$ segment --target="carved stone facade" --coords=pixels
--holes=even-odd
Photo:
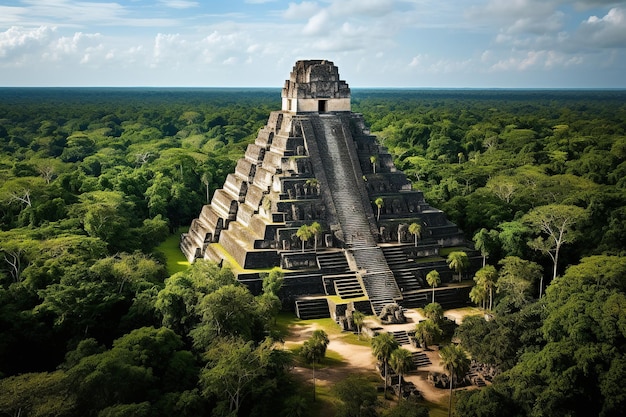
[[[238,278],[254,291],[261,287],[257,271],[279,266],[285,270],[284,300],[293,301],[311,294],[334,295],[348,299],[358,294],[369,299],[373,312],[379,313],[385,305],[396,302],[404,306],[421,303],[420,289],[424,286],[423,278],[432,268],[439,269],[444,281],[452,274],[444,263],[420,265],[414,261],[421,256],[438,256],[439,248],[466,244],[462,232],[439,210],[428,205],[420,191],[413,190],[406,176],[395,168],[390,153],[370,134],[362,115],[350,112],[350,90],[333,63],[325,60],[297,61],[282,91],[282,110],[272,112],[265,127],[260,130],[254,144],[250,144],[221,189],[215,192],[210,205],[206,205],[181,239],[181,248],[190,262],[198,258],[231,263]],[[320,224],[321,234],[304,242],[297,236],[298,228],[314,222]],[[417,249],[407,227],[412,223],[422,224],[422,236]],[[374,203],[380,197],[383,202],[379,215],[379,207]],[[332,276],[334,285],[323,285]],[[371,162],[371,155],[376,155],[376,167]],[[305,311],[304,303],[298,311]]]

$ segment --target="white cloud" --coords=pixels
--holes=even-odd
[[[292,20],[306,20],[312,17],[319,9],[319,5],[315,2],[311,2],[305,1],[301,3],[289,3],[288,8],[281,14],[285,19]]]
[[[309,19],[307,23],[303,29],[303,33],[307,35],[318,35],[327,33],[334,27],[334,23],[331,15],[327,9],[323,9],[311,17]]]
[[[604,17],[590,16],[586,21],[582,23],[577,34],[577,40],[589,45],[600,48],[626,48],[626,14],[623,9],[617,8],[612,8]]]
[[[523,72],[533,70],[545,70],[543,71],[557,70],[580,65],[584,63],[584,58],[579,55],[570,55],[554,50],[533,50],[525,52],[512,52],[511,56],[505,59],[501,59],[489,67],[489,70],[493,72]]]
[[[165,6],[166,7],[177,9],[186,9],[198,7],[200,5],[199,3],[195,1],[181,0],[159,0],[159,3]]]
[[[18,27],[13,26],[4,32],[0,32],[0,63],[4,66],[9,66],[20,65],[28,55],[41,53],[49,43],[53,36],[56,29],[51,27],[43,26],[34,29]]]

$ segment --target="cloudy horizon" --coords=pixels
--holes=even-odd
[[[626,88],[626,1],[593,0],[335,0],[290,2],[281,0],[253,0],[204,2],[188,0],[75,1],[71,0],[4,0],[0,6],[0,86],[280,87],[297,59],[328,59],[338,65],[341,77],[353,88],[388,87],[430,88]]]

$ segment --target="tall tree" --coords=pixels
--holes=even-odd
[[[469,265],[469,260],[468,256],[465,252],[461,251],[454,251],[450,252],[446,260],[450,268],[458,273],[458,281],[461,282],[462,277],[462,273]]]
[[[475,276],[474,280],[477,286],[482,288],[489,301],[488,309],[492,311],[493,305],[493,291],[496,285],[498,277],[498,273],[494,266],[488,265],[478,270]]]
[[[483,263],[482,265],[484,268],[486,264],[486,260],[494,249],[496,245],[498,234],[499,233],[495,230],[488,231],[487,229],[483,228],[475,234],[473,240],[475,243],[475,248],[479,250],[483,259]]]
[[[435,343],[439,341],[443,333],[442,329],[439,326],[435,321],[431,319],[426,319],[428,320],[423,320],[418,323],[415,328],[415,337],[420,343],[424,349],[428,349],[428,346]]]
[[[308,340],[304,342],[300,352],[300,354],[308,363],[312,364],[313,376],[313,400],[316,401],[316,388],[315,365],[321,361],[325,356],[329,340],[327,334],[322,330],[316,330]]]
[[[384,376],[385,384],[384,382],[385,394],[387,390],[388,374],[388,363],[392,352],[400,346],[397,341],[392,334],[385,332],[377,335],[372,339],[371,343],[374,355],[378,360],[383,362],[384,368]]]
[[[452,395],[454,383],[463,378],[469,369],[470,363],[466,353],[461,346],[453,344],[449,344],[439,351],[442,359],[441,363],[448,374],[450,379],[450,384],[449,407],[448,416],[450,417],[452,412]]]
[[[402,348],[396,348],[392,353],[389,360],[389,363],[392,368],[398,375],[398,402],[400,402],[402,395],[402,382],[404,374],[408,372],[413,369],[413,361],[411,352],[406,349]]]
[[[312,234],[313,234],[314,240],[314,250],[317,251],[317,248],[319,237],[323,230],[321,225],[318,221],[314,221],[309,227]]]
[[[365,314],[358,310],[354,310],[352,314],[352,319],[354,323],[354,324],[357,328],[357,333],[359,341],[362,327],[364,323],[365,318]]]
[[[305,244],[313,235],[313,231],[312,231],[310,226],[305,224],[304,224],[299,227],[299,228],[296,233],[296,236],[301,240],[302,244],[302,252],[304,252],[305,248]]]
[[[560,205],[555,204],[551,205],[541,206],[536,208],[523,217],[523,221],[529,225],[542,235],[529,242],[529,246],[533,249],[548,255],[553,260],[553,272],[552,279],[554,280],[557,275],[559,256],[562,245],[573,242],[576,238],[576,227],[587,215],[586,211],[582,208],[571,205]],[[543,278],[540,283],[540,289],[539,296],[541,299],[543,288]]]
[[[261,384],[261,379],[268,371],[270,364],[273,341],[267,340],[256,347],[252,341],[247,342],[239,338],[228,338],[220,340],[213,344],[206,354],[208,365],[200,372],[200,383],[204,396],[213,395],[227,402],[229,411],[237,416],[244,399],[256,389],[255,384]]]
[[[426,280],[428,284],[432,287],[432,303],[436,302],[435,301],[435,287],[439,286],[441,282],[440,273],[436,270],[431,270],[426,276]]]
[[[346,417],[357,417],[376,416],[375,406],[377,405],[377,395],[376,390],[372,383],[364,376],[356,374],[351,374],[343,380],[336,383],[332,389],[336,395],[342,402],[337,414]]]
[[[415,246],[416,248],[418,245],[418,241],[421,237],[422,229],[422,225],[418,223],[411,223],[408,228],[409,233],[410,233],[414,236],[414,240]]]
[[[498,263],[501,267],[498,280],[496,284],[497,292],[501,294],[503,298],[515,308],[520,308],[529,302],[532,296],[532,286],[541,280],[543,274],[541,266],[534,262],[525,260],[514,256],[507,256]]]
[[[370,161],[372,165],[373,172],[375,175],[376,171],[376,167],[378,163],[379,159],[378,155],[371,155],[370,157]]]
[[[377,221],[381,220],[380,219],[381,210],[384,205],[384,199],[381,197],[377,197],[374,201],[375,206],[376,204],[377,210]]]

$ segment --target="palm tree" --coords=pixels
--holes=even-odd
[[[364,322],[365,316],[365,314],[358,310],[354,310],[352,314],[352,319],[354,323],[357,328],[357,333],[359,341],[360,339],[360,335],[362,326]]]
[[[494,266],[488,265],[478,270],[475,276],[474,280],[477,286],[482,288],[483,293],[485,298],[487,298],[487,293],[489,300],[489,310],[492,310],[493,304],[493,290],[496,284],[498,277],[498,273]]]
[[[376,171],[376,166],[379,160],[378,155],[371,155],[370,157],[370,161],[372,164],[373,172],[375,175]]]
[[[313,383],[314,387],[313,400],[315,401],[316,382],[315,375],[315,364],[320,362],[325,357],[326,351],[329,341],[327,334],[322,330],[316,330],[308,340],[304,342],[300,354],[304,358],[306,362],[312,364],[313,374]]]
[[[304,225],[300,226],[296,233],[296,235],[302,242],[302,252],[304,252],[305,248],[305,242],[309,240],[313,235],[313,233],[309,225],[303,224]]]
[[[461,281],[462,272],[469,266],[469,260],[468,256],[465,252],[461,251],[453,251],[455,252],[450,252],[447,258],[447,262],[450,268],[454,270],[458,273],[458,279],[460,283]]]
[[[377,212],[377,221],[379,221],[381,210],[384,205],[384,199],[381,197],[377,197],[374,202],[377,207],[378,211]]]
[[[390,357],[389,362],[392,368],[398,375],[398,386],[399,390],[398,403],[402,397],[402,382],[403,376],[406,372],[410,371],[413,367],[413,361],[411,352],[406,349],[402,348],[398,348],[393,351]]]
[[[307,401],[303,396],[299,395],[294,395],[285,399],[285,403],[283,411],[284,413],[284,417],[303,417],[307,415],[308,407]]]
[[[206,189],[206,201],[208,205],[210,201],[209,198],[209,187],[213,179],[212,173],[207,171],[202,174],[201,179],[202,184],[204,184]]]
[[[426,275],[426,279],[427,283],[431,286],[433,290],[432,295],[432,301],[434,304],[435,300],[435,287],[439,286],[441,282],[440,273],[436,270],[432,270]]]
[[[420,322],[416,325],[415,332],[415,338],[422,343],[424,349],[428,349],[428,346],[432,344],[437,342],[442,335],[443,331],[435,321],[431,319],[427,319]]]
[[[441,363],[448,374],[450,378],[450,385],[449,408],[448,416],[451,417],[452,392],[455,379],[457,381],[469,371],[470,362],[465,351],[461,346],[450,344],[445,347],[439,352],[442,360]]]
[[[473,236],[473,240],[475,244],[475,248],[480,251],[481,255],[483,259],[483,268],[486,264],[486,260],[490,253],[491,249],[494,245],[494,242],[497,238],[498,232],[494,230],[489,231],[485,228],[483,228]]]
[[[476,304],[477,305],[481,305],[484,311],[485,307],[486,300],[487,298],[485,288],[481,286],[477,285],[475,285],[470,291],[469,296],[470,300]]]
[[[321,234],[323,230],[321,224],[316,221],[315,221],[309,226],[310,230],[314,236],[314,249],[316,252],[317,248],[317,244],[319,235]]]
[[[383,362],[384,366],[384,375],[385,385],[384,383],[385,394],[387,390],[387,386],[388,372],[387,373],[388,362],[392,352],[400,346],[394,337],[394,336],[388,333],[380,333],[373,338],[371,343],[374,355],[378,360]]]
[[[415,247],[419,246],[418,245],[418,241],[421,237],[422,228],[421,224],[417,223],[411,223],[408,228],[409,232],[413,235],[414,235]]]
[[[423,310],[425,317],[432,320],[438,324],[442,323],[444,319],[444,311],[442,306],[438,303],[430,303],[424,307]]]

